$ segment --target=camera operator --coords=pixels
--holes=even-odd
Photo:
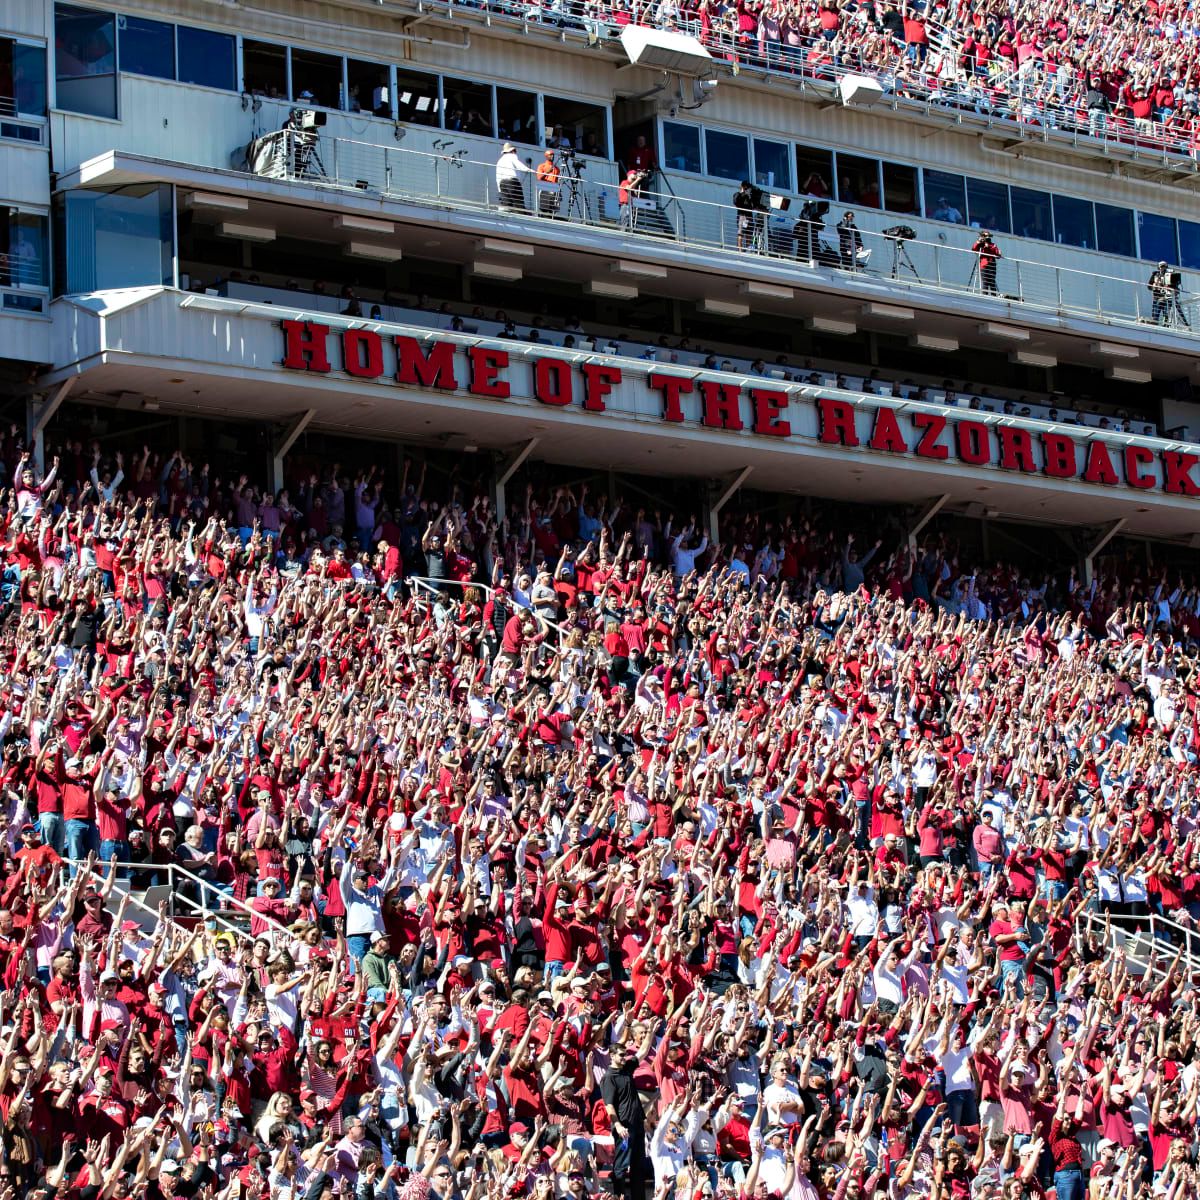
[[[981,288],[983,292],[994,295],[998,293],[997,280],[998,263],[1002,255],[990,232],[983,229],[972,247],[972,251],[976,253]]]
[[[1170,325],[1174,316],[1184,327],[1191,328],[1180,301],[1180,273],[1171,269],[1166,261],[1160,261],[1150,277],[1148,285],[1152,295],[1152,319],[1155,324]]]
[[[856,224],[853,211],[847,210],[837,225],[839,244],[839,252],[842,268],[848,270],[857,270],[861,252],[863,248],[862,235]]]
[[[536,169],[537,206],[539,215],[546,217],[556,216],[559,204],[559,171],[555,161],[555,150],[546,148],[543,160]]]
[[[650,178],[651,170],[631,167],[618,188],[618,200],[620,211],[622,228],[632,230],[637,224],[637,202],[641,196],[641,191]]]
[[[801,208],[799,216],[793,227],[792,233],[796,240],[796,259],[812,264],[815,259],[819,241],[819,235],[825,224],[823,219],[829,208],[829,202],[822,200],[808,200]]]
[[[767,208],[762,190],[747,180],[743,180],[733,198],[733,205],[737,211],[737,248],[741,251],[761,244],[761,233],[764,227],[764,214]]]
[[[532,167],[529,163],[521,161],[512,142],[505,142],[502,147],[502,153],[496,164],[495,175],[501,206],[521,212],[527,212],[520,174],[534,174]]]

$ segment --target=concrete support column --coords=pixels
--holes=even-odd
[[[284,487],[284,459],[299,437],[310,424],[316,413],[315,409],[308,409],[296,415],[278,435],[272,439],[272,454],[269,473],[269,488],[276,493]]]
[[[37,472],[41,476],[45,471],[45,457],[44,434],[46,427],[72,389],[76,377],[72,376],[59,385],[53,392],[44,397],[30,396],[26,402],[26,421],[25,425],[26,445],[29,449]]]

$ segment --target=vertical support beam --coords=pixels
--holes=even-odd
[[[516,472],[525,462],[539,443],[539,438],[533,437],[506,458],[498,462],[493,485],[492,500],[498,524],[506,517],[506,486]]]
[[[714,544],[719,540],[719,516],[725,506],[741,487],[753,471],[753,466],[745,466],[723,484],[717,483],[712,492],[705,516],[709,541]]]
[[[51,395],[40,402],[31,396],[26,400],[26,445],[29,449],[39,476],[45,472],[45,457],[44,434],[46,427],[74,386],[76,376],[71,376],[57,387]]]
[[[284,487],[284,459],[299,437],[310,424],[316,413],[316,409],[308,409],[294,417],[278,437],[273,440],[269,484],[270,489],[276,493]]]
[[[1081,563],[1081,577],[1085,586],[1090,587],[1094,578],[1094,561],[1099,552],[1123,529],[1127,522],[1126,518],[1122,517],[1109,523],[1102,528],[1098,536],[1085,551]]]
[[[918,515],[915,522],[908,531],[907,538],[909,549],[915,552],[917,536],[950,499],[950,494],[942,494],[927,503]]]

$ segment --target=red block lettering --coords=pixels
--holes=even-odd
[[[612,392],[614,386],[622,382],[622,373],[619,367],[589,362],[584,364],[582,368],[585,386],[585,395],[583,406],[586,411],[603,412],[606,408],[604,397]]]
[[[1115,486],[1120,482],[1110,457],[1107,445],[1103,441],[1093,440],[1088,443],[1083,479],[1087,482],[1101,484],[1107,486]],[[1153,486],[1151,481],[1143,486]],[[1128,477],[1128,461],[1127,463],[1127,479]]]
[[[980,422],[972,421],[956,422],[955,434],[957,451],[960,460],[972,465],[984,465],[991,461],[991,447],[988,427]]]
[[[883,407],[877,410],[869,446],[871,449],[893,453],[907,453],[909,448],[901,432],[895,412],[890,408]]]
[[[379,378],[383,373],[383,363],[382,340],[378,334],[369,330],[347,330],[343,333],[342,344],[344,369],[352,376],[362,378]]]
[[[703,381],[700,385],[702,400],[702,424],[709,427],[738,431],[744,427],[739,412],[740,387],[734,384]]]
[[[935,413],[915,412],[911,418],[915,430],[923,431],[915,448],[916,455],[931,459],[945,461],[949,456],[948,447],[937,440],[946,428],[946,417]]]
[[[684,416],[680,402],[680,395],[693,392],[693,383],[691,379],[656,373],[652,373],[647,377],[648,386],[663,392],[663,420],[675,423],[683,422]]]
[[[539,358],[536,363],[534,373],[534,385],[535,395],[541,403],[559,407],[569,405],[573,397],[573,386],[570,363],[554,358]]]
[[[283,320],[279,323],[285,334],[285,353],[281,365],[286,368],[326,373],[331,370],[327,349],[328,326],[299,320]]]
[[[1077,468],[1075,443],[1069,436],[1056,433],[1043,433],[1041,436],[1044,461],[1043,472],[1048,476],[1058,478],[1071,478],[1076,474]]]
[[[509,365],[509,355],[507,351],[476,346],[470,348],[468,352],[471,370],[469,389],[471,394],[494,398],[508,398],[512,392],[508,382],[498,378],[500,371]]]
[[[453,390],[458,387],[454,367],[454,344],[449,342],[435,342],[426,356],[419,339],[406,336],[396,336],[394,341],[397,352],[397,365],[396,380],[401,383],[448,390]]]
[[[1127,446],[1124,452],[1124,465],[1126,482],[1132,487],[1145,490],[1153,488],[1155,483],[1153,476],[1142,473],[1141,468],[1151,464],[1156,460],[1153,451],[1143,446]],[[1116,472],[1112,471],[1113,476],[1112,483],[1117,483]],[[1108,456],[1106,447],[1104,452],[1106,460]],[[1093,443],[1097,445],[1103,445],[1103,443]]]
[[[1191,470],[1200,460],[1200,456],[1193,454],[1174,451],[1163,451],[1161,456],[1164,470],[1163,491],[1169,493],[1190,496],[1200,495],[1200,486],[1191,474]]]
[[[999,465],[1002,469],[1019,471],[1025,473],[1035,473],[1037,469],[1034,460],[1031,434],[1027,429],[1001,425],[998,429],[1000,444],[1000,454]]]
[[[853,406],[847,402],[828,398],[820,398],[817,403],[820,441],[829,444],[838,444],[850,447],[858,446],[859,442],[855,425]]]
[[[788,437],[791,433],[790,422],[780,419],[780,413],[790,404],[787,393],[771,389],[751,388],[749,393],[753,404],[754,418],[753,430],[756,434],[779,437]]]

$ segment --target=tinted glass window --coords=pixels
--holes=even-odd
[[[1096,204],[1095,209],[1098,248],[1104,252],[1136,257],[1133,211],[1115,206]]]
[[[664,166],[675,170],[698,173],[702,170],[700,143],[700,130],[698,126],[681,124],[667,120],[663,124]]]
[[[129,16],[118,16],[118,23],[120,68],[124,71],[165,79],[175,79],[175,27],[168,23]]]
[[[567,98],[547,96],[543,96],[543,112],[547,143],[560,144],[565,139],[576,151],[593,156],[609,158],[606,108]]]
[[[116,39],[115,20],[112,15],[58,4],[55,10],[55,47],[56,101],[59,108],[72,112],[115,119],[117,115],[116,82]]]
[[[44,47],[29,45],[0,37],[0,115],[46,116],[46,52]]]
[[[1006,185],[991,181],[968,178],[966,182],[967,190],[967,221],[975,228],[1007,233],[1011,231],[1008,190]]]
[[[436,126],[440,123],[440,107],[438,81],[436,77],[398,68],[396,72],[396,107],[399,120],[419,125]]]
[[[1177,260],[1175,229],[1175,223],[1173,219],[1158,215],[1139,212],[1137,218],[1140,254],[1141,258],[1152,262],[1162,260],[1174,264]]]
[[[231,35],[182,25],[177,27],[178,80],[182,82],[229,90],[236,90],[236,39]]]
[[[0,208],[0,285],[8,287],[44,287],[47,282],[46,233],[48,220],[45,216],[22,212],[9,208]]]
[[[1055,195],[1053,201],[1055,236],[1057,243],[1089,249],[1094,249],[1096,245],[1093,205],[1088,201],[1062,195]]]
[[[884,207],[891,212],[907,215],[917,215],[919,211],[916,168],[907,165],[885,162],[882,165],[884,189]]]
[[[391,117],[391,105],[389,91],[389,70],[387,66],[349,58],[347,62],[348,100],[346,107],[348,111],[368,113],[382,117]]]
[[[342,61],[340,57],[292,48],[291,54],[292,84],[292,97],[294,101],[329,108],[341,108],[342,90]]]
[[[839,202],[867,208],[880,208],[879,164],[877,160],[838,153],[836,162],[837,196]]]
[[[282,46],[245,39],[243,43],[243,78],[245,90],[252,94],[279,99],[287,99],[287,48]]]
[[[537,100],[535,94],[497,86],[496,91],[497,136],[519,143],[535,145],[539,142],[537,122]]]
[[[1179,264],[1186,268],[1200,269],[1200,223],[1179,220],[1178,225],[1178,231],[1180,247],[1180,253]]]
[[[708,175],[734,181],[748,179],[750,175],[748,139],[744,136],[710,129],[705,131],[707,161],[706,166]]]
[[[932,219],[957,224],[965,224],[967,209],[964,176],[927,169],[924,173],[924,194],[925,216]]]
[[[796,157],[798,190],[801,194],[827,198],[831,198],[833,194],[832,182],[833,178],[833,157],[830,151],[802,146],[796,146]]]
[[[1010,192],[1012,223],[1012,232],[1020,236],[1048,240],[1052,239],[1052,226],[1051,199],[1048,193],[1023,188],[1011,187]]]
[[[488,85],[446,77],[443,81],[445,109],[445,128],[461,132],[490,136],[494,135],[492,111],[492,87]]]
[[[756,138],[753,141],[754,155],[755,183],[764,188],[780,190],[791,190],[791,157],[790,148],[787,144]]]

